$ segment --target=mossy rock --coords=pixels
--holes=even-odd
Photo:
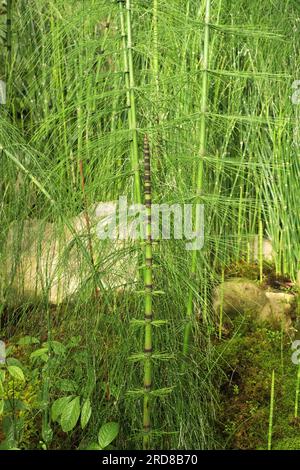
[[[282,329],[287,332],[291,329],[292,325],[291,317],[294,309],[295,297],[293,294],[282,292],[272,292],[267,290],[256,282],[242,278],[233,278],[225,281],[215,288],[213,295],[213,306],[217,322],[219,321],[221,308],[223,312],[223,324],[226,328],[236,318],[240,316],[244,317],[249,316],[256,322],[262,324],[266,324],[275,329]]]

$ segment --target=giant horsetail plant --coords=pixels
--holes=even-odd
[[[144,271],[144,280],[145,296],[144,300],[145,306],[145,314],[144,318],[145,322],[144,352],[145,356],[144,363],[144,395],[143,418],[143,429],[144,433],[143,440],[143,447],[145,450],[149,449],[150,443],[151,421],[150,398],[150,394],[152,387],[152,355],[153,351],[152,336],[152,323],[154,318],[153,315],[152,305],[153,285],[153,278],[152,267],[153,263],[152,244],[152,235],[151,222],[152,224],[151,209],[152,198],[151,191],[151,172],[150,153],[148,137],[146,134],[144,140],[144,197],[146,209],[146,227],[145,254],[144,258],[145,262]]]
[[[198,165],[196,187],[196,203],[200,201],[203,189],[203,162],[206,151],[206,125],[207,119],[206,115],[207,111],[208,89],[209,48],[210,14],[211,0],[206,0],[205,9],[204,40],[202,75],[202,89],[201,108],[200,131],[199,130],[200,139],[199,160]],[[192,327],[193,303],[193,290],[191,286],[188,295],[186,310],[186,318],[187,322],[185,327],[184,334],[183,351],[184,355],[188,354]],[[191,268],[190,273],[192,282],[196,274],[197,262],[197,250],[194,250],[192,254]],[[196,218],[195,222],[196,232],[200,233],[201,216],[200,218],[197,210],[196,212]]]
[[[152,226],[152,196],[151,173],[151,164],[149,140],[147,134],[144,137],[144,191],[145,213],[145,225],[143,228],[145,241],[142,242],[144,257],[143,272],[144,292],[144,320],[133,320],[132,325],[144,326],[144,352],[134,355],[130,358],[135,361],[141,361],[144,365],[143,373],[144,371],[143,389],[131,392],[128,394],[143,396],[143,449],[148,451],[151,447],[151,436],[153,431],[152,422],[152,416],[155,410],[151,410],[151,399],[155,397],[162,397],[168,395],[173,391],[173,387],[168,387],[157,389],[153,389],[153,360],[157,360],[166,361],[173,358],[173,355],[166,353],[153,352],[153,327],[159,327],[168,323],[167,320],[163,320],[155,319],[153,309],[153,296],[165,293],[153,289],[153,249]]]
[[[152,307],[152,248],[151,225],[151,182],[150,155],[148,137],[145,135],[144,146],[144,194],[147,213],[146,240],[144,252],[144,262],[145,312],[144,355],[143,353],[144,369],[144,390],[143,419],[143,448],[148,450],[150,443],[151,422],[150,415],[150,395],[152,384],[152,322],[153,318]],[[131,9],[131,0],[126,0],[126,17],[127,33],[125,29],[124,18],[124,2],[120,0],[120,19],[124,62],[127,105],[129,105],[128,122],[132,137],[131,142],[131,162],[134,175],[134,201],[141,204],[141,194],[138,147],[137,125],[135,99],[134,81],[134,72],[132,50]]]
[[[153,258],[152,223],[151,210],[152,202],[150,148],[148,135],[144,135],[144,198],[146,214],[146,226],[142,228],[145,230],[145,240],[141,243],[143,254],[144,310],[144,320],[141,322],[133,320],[133,324],[144,325],[144,350],[142,354],[133,355],[133,359],[137,359],[142,361],[144,365],[144,376],[142,393],[143,399],[143,450],[151,449],[151,396],[154,392],[155,396],[165,395],[171,392],[172,388],[167,388],[159,390],[152,390],[152,374],[153,346],[152,333],[153,325],[160,326],[166,323],[165,321],[155,321],[153,313],[152,300],[154,294],[159,295],[160,291],[153,291]],[[128,122],[132,137],[131,144],[131,159],[134,176],[134,199],[138,204],[142,201],[141,192],[139,162],[139,155],[135,98],[135,82],[132,49],[131,6],[131,0],[126,0],[126,15],[127,33],[125,29],[123,7],[124,9],[124,2],[120,2],[120,16],[121,30],[123,49],[126,45],[123,55],[125,71],[125,85],[129,88],[126,94],[127,102],[129,106]],[[154,358],[165,360],[172,357],[165,354],[156,354]]]

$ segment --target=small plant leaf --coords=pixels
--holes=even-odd
[[[4,401],[2,398],[0,401],[0,417],[3,413],[4,409]]]
[[[90,398],[86,399],[82,407],[81,414],[81,425],[82,429],[84,429],[88,423],[89,420],[91,416],[92,411],[91,407]]]
[[[72,400],[73,396],[73,395],[70,396],[62,397],[54,401],[53,405],[52,403],[51,414],[52,420],[55,421],[60,417],[64,410],[67,404]]]
[[[101,449],[105,449],[117,436],[119,432],[119,424],[115,422],[111,422],[103,425],[100,429],[98,436],[98,442]]]
[[[17,366],[8,366],[8,371],[11,376],[15,379],[21,381],[25,381],[24,373],[23,372],[21,368]]]
[[[80,415],[80,397],[77,396],[71,401],[66,405],[61,416],[61,425],[64,432],[68,432],[72,430],[76,425],[77,422]]]
[[[10,358],[7,359],[6,364],[9,366],[16,366],[22,369],[23,371],[23,366],[21,362],[18,359],[10,357]]]
[[[32,353],[31,352],[30,359],[34,359],[42,356],[46,354],[47,352],[48,354],[48,348],[44,347],[45,348],[41,348],[37,350]]]

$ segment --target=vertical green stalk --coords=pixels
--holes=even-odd
[[[152,142],[152,164],[154,171],[157,171],[159,178],[158,184],[163,185],[165,175],[165,171],[162,160],[163,154],[163,130],[160,126],[164,119],[164,115],[161,103],[162,103],[161,99],[160,72],[159,40],[159,34],[158,30],[159,20],[158,13],[159,15],[159,0],[153,0],[152,18],[153,31],[151,45],[151,60],[150,62],[153,88],[153,125],[156,129],[155,137]]]
[[[151,174],[150,155],[148,137],[145,135],[144,142],[144,195],[146,210],[147,221],[146,228],[145,256],[144,279],[145,296],[144,301],[145,325],[144,348],[145,359],[144,366],[144,394],[143,417],[143,429],[144,433],[143,440],[143,449],[145,450],[149,449],[150,443],[151,420],[150,399],[150,394],[152,386],[152,353],[153,349],[152,340],[152,323],[153,319],[152,304],[153,279],[152,266],[153,262],[151,224]]]
[[[158,47],[158,0],[153,0],[153,59],[152,64],[154,80],[155,80],[156,96],[158,100],[159,90],[159,68]]]
[[[128,63],[129,85],[130,114],[129,124],[132,136],[132,168],[134,176],[134,198],[137,203],[141,203],[141,191],[140,176],[139,165],[138,146],[137,123],[136,113],[135,92],[134,66],[133,61],[133,52],[132,29],[132,13],[131,0],[126,0],[126,11],[127,33],[127,51]]]
[[[271,389],[270,404],[269,422],[268,439],[268,450],[271,450],[272,444],[273,423],[274,412],[275,390],[275,370],[273,370],[272,373]]]
[[[203,187],[203,158],[206,152],[206,118],[208,95],[208,78],[209,56],[209,28],[211,0],[206,0],[205,24],[204,29],[204,42],[203,63],[202,94],[201,109],[200,132],[200,145],[199,160],[197,176],[197,186],[196,184],[197,194],[196,203],[200,201],[200,199]],[[193,303],[193,291],[190,287],[187,303],[186,312],[187,322],[185,327],[184,336],[183,353],[187,355],[189,348],[192,325]],[[192,254],[192,259],[190,275],[192,280],[194,280],[197,266],[197,252],[195,249]],[[197,210],[196,212],[196,219],[195,224],[197,233],[200,233],[201,216],[200,218]]]
[[[130,90],[129,71],[129,67],[127,49],[127,38],[125,22],[124,13],[124,0],[119,0],[120,16],[120,23],[121,35],[123,55],[123,63],[125,80],[126,92],[126,105],[129,111],[128,116],[129,124],[131,129],[131,122],[130,124],[131,114],[130,107],[131,103],[130,98]]]

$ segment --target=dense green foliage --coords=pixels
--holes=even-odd
[[[0,78],[7,81],[7,105],[0,105],[0,205],[1,221],[0,244],[1,266],[6,256],[4,244],[11,221],[18,220],[20,235],[24,219],[36,218],[55,223],[57,229],[88,206],[100,201],[112,201],[125,194],[130,202],[143,200],[143,145],[145,133],[149,137],[151,160],[152,202],[169,204],[202,202],[205,208],[205,244],[202,250],[192,253],[185,250],[185,240],[162,241],[149,247],[156,293],[148,290],[140,278],[133,292],[120,293],[109,290],[94,298],[94,287],[101,278],[101,257],[96,260],[86,251],[92,274],[73,301],[56,308],[49,305],[46,294],[32,306],[24,303],[13,311],[5,305],[10,286],[0,282],[0,310],[4,337],[15,342],[23,335],[35,336],[49,347],[37,358],[44,366],[39,371],[31,364],[33,349],[21,357],[19,367],[42,395],[34,406],[35,437],[31,433],[25,441],[19,438],[15,428],[10,445],[30,448],[39,446],[83,448],[93,442],[99,443],[99,429],[108,422],[120,424],[113,446],[129,449],[142,447],[143,396],[144,328],[143,318],[151,299],[154,316],[162,322],[153,326],[153,342],[150,446],[154,448],[204,449],[222,447],[216,429],[216,417],[219,413],[217,376],[224,367],[216,343],[219,330],[212,312],[211,291],[232,264],[249,259],[254,234],[271,239],[275,250],[274,269],[277,274],[288,274],[294,281],[299,270],[300,248],[299,213],[300,179],[298,106],[292,103],[293,81],[300,79],[299,52],[300,7],[297,1],[225,0],[30,0],[7,1],[12,22],[10,30],[4,3],[0,8]],[[51,414],[55,400],[67,397],[73,422],[59,423],[68,434],[68,442],[61,444],[59,426]],[[187,323],[192,332],[182,353]],[[142,252],[139,243],[127,247],[128,252]],[[80,427],[83,406],[90,419]]]

